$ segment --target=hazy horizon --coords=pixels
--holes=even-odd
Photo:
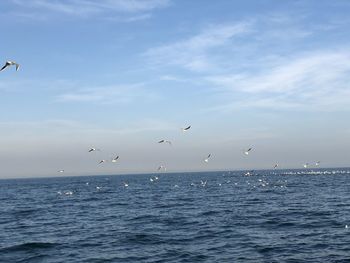
[[[139,0],[93,1],[5,0],[0,3],[2,22],[0,26],[3,33],[0,55],[1,66],[8,60],[17,61],[21,66],[17,73],[12,66],[0,72],[0,162],[2,170],[0,178],[147,173],[156,172],[158,165],[166,165],[167,172],[270,169],[277,163],[281,169],[303,168],[303,164],[320,161],[320,167],[349,167],[350,125],[347,120],[350,112],[350,32],[349,21],[350,2],[341,0],[335,1],[231,1]],[[109,159],[117,155],[121,156],[117,163],[97,164],[102,159]],[[173,141],[173,146],[156,143],[163,138]],[[243,149],[254,147],[248,156],[243,155]],[[87,153],[90,147],[100,148],[100,152]],[[202,162],[209,152],[212,156],[208,163]],[[180,129],[189,125],[191,129],[184,133]],[[62,174],[57,172],[62,169],[66,171]]]

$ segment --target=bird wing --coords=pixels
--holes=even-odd
[[[190,126],[189,126],[184,129],[184,130],[188,130],[192,127]]]
[[[158,141],[158,143],[163,143],[164,141],[165,140],[162,140]]]
[[[8,66],[7,62],[0,70],[1,71],[8,67]]]
[[[18,71],[18,70],[20,66],[20,65],[16,63],[15,66],[16,64],[16,71]]]

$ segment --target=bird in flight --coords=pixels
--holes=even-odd
[[[101,164],[107,161],[103,159],[104,160],[102,160],[98,163]]]
[[[249,153],[252,149],[253,148],[248,148],[250,149],[244,150],[244,153],[245,155],[249,155]]]
[[[64,172],[63,168],[62,170],[57,171],[60,173],[64,173]]]
[[[88,152],[100,151],[100,149],[97,149],[92,147],[92,148],[89,149]]]
[[[119,155],[117,156],[114,158],[113,158],[111,162],[113,162],[113,163],[117,162],[118,158],[119,160]]]
[[[180,129],[184,132],[188,131],[191,127],[191,124],[190,126],[183,128]]]
[[[211,155],[210,153],[204,160],[204,162],[208,163],[209,161],[209,157],[210,159]]]
[[[318,161],[314,164],[317,166],[321,165],[320,164],[320,161]]]
[[[276,164],[275,164],[273,168],[274,169],[275,169],[280,165]]]
[[[166,167],[162,165],[160,165],[157,169],[157,171],[159,171],[163,169],[165,171],[166,171]]]
[[[305,168],[308,168],[309,164],[310,163],[306,163],[302,166]]]
[[[158,141],[158,143],[169,143],[167,144],[172,145],[172,142],[171,141],[162,139],[163,140]]]
[[[19,64],[13,61],[6,61],[5,65],[0,69],[0,71],[2,71],[8,67],[16,65],[14,66],[16,66],[16,70],[17,72],[20,66]]]

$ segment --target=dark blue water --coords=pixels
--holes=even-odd
[[[150,175],[111,176],[39,179],[0,180],[0,262],[268,262],[350,262],[350,171],[344,169],[339,171],[317,172],[256,172],[251,176],[244,176],[244,172],[234,172],[159,174],[159,180],[150,181]],[[128,182],[129,186],[125,187],[123,182]]]

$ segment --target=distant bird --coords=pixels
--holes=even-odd
[[[188,131],[191,127],[191,125],[185,128],[181,128],[182,131],[184,132]]]
[[[107,161],[103,159],[104,160],[102,160],[98,163],[101,164]]]
[[[62,169],[62,170],[57,171],[60,173],[64,173],[65,170]]]
[[[280,165],[276,164],[275,164],[273,168],[274,169],[275,169]]]
[[[96,186],[96,187],[97,190],[101,190],[103,188],[99,186]]]
[[[87,151],[89,152],[100,151],[100,150],[101,149],[91,148]]]
[[[157,176],[152,176],[151,178],[150,176],[150,181],[153,182],[159,179],[159,177]]]
[[[253,175],[254,171],[255,170],[250,170],[252,171],[249,171],[244,174],[245,176],[249,176]]]
[[[166,167],[162,165],[160,165],[157,169],[157,171],[159,171],[163,169],[165,171],[166,171]]]
[[[314,164],[317,166],[319,166],[320,162],[321,161],[318,161]]]
[[[119,158],[119,156],[115,156],[117,157],[113,158],[111,162],[113,162],[113,163],[117,162],[117,161]]]
[[[210,153],[204,160],[204,162],[208,163],[209,161],[209,157],[210,159],[211,155]]]
[[[206,186],[207,182],[208,181],[202,181],[201,179],[201,186],[204,187]]]
[[[162,139],[163,140],[158,141],[158,143],[169,143],[167,144],[172,145],[171,141]]]
[[[20,66],[19,64],[13,61],[6,61],[5,65],[0,69],[0,71],[2,71],[8,67],[15,65],[16,66],[16,70],[17,72]]]
[[[309,164],[310,163],[306,163],[302,166],[305,168],[308,168]]]
[[[250,148],[244,151],[245,156],[246,155],[249,155],[249,152],[253,149],[251,148]]]
[[[128,187],[130,185],[126,182],[123,182],[124,186],[124,187]]]

